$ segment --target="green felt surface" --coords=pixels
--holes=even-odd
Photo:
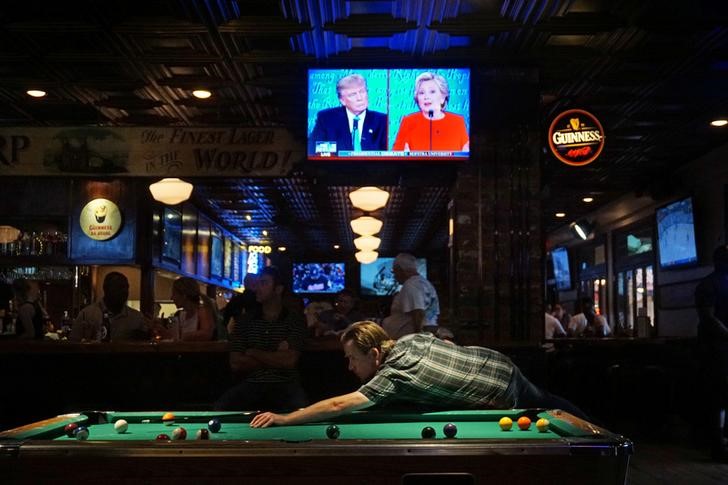
[[[362,412],[340,418],[333,422],[340,430],[339,440],[421,440],[422,429],[427,426],[434,427],[437,440],[447,439],[442,429],[448,423],[454,423],[458,429],[455,439],[541,440],[586,435],[584,431],[542,411],[516,410],[490,410],[486,411],[456,411],[425,413],[374,411]],[[187,440],[194,440],[198,429],[207,429],[207,422],[215,416],[222,422],[222,429],[217,433],[209,432],[210,440],[234,440],[300,442],[315,440],[327,440],[326,429],[332,422],[254,429],[249,426],[249,421],[256,413],[224,412],[176,412],[174,425],[165,425],[161,419],[164,412],[108,412],[104,413],[85,413],[64,416],[51,424],[24,430],[15,437],[21,439],[76,440],[63,434],[63,427],[72,421],[89,427],[89,441],[153,440],[163,432],[171,437],[175,428],[182,427],[187,431]],[[518,429],[516,422],[521,415],[527,415],[534,421],[528,431]],[[551,423],[547,432],[538,432],[534,422],[540,417],[547,417]],[[515,423],[510,431],[502,431],[498,424],[499,418],[509,416]],[[114,421],[124,419],[129,423],[127,432],[117,433],[114,429]]]

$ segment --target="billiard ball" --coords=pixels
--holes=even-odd
[[[426,439],[430,439],[435,438],[436,434],[435,430],[433,427],[427,426],[422,429],[421,434],[422,438]]]
[[[550,422],[546,419],[545,418],[541,418],[537,420],[536,425],[537,428],[539,432],[547,432],[549,427]]]
[[[216,433],[220,431],[221,427],[221,423],[219,419],[215,418],[212,419],[208,421],[208,428],[211,432]]]
[[[444,435],[448,438],[454,438],[456,435],[458,430],[456,425],[452,423],[449,423],[444,426],[443,431]]]
[[[69,423],[64,427],[64,431],[66,435],[70,438],[73,438],[75,430],[79,427],[77,423]]]
[[[329,439],[338,439],[340,435],[340,431],[339,426],[331,424],[333,425],[329,425],[326,429],[326,434]]]
[[[513,422],[512,422],[511,418],[507,417],[502,417],[499,421],[499,425],[502,430],[505,431],[510,431],[512,427]]]
[[[89,431],[87,427],[83,426],[80,426],[75,429],[74,434],[75,438],[80,441],[84,441],[88,439],[89,435]]]
[[[186,428],[180,427],[173,429],[172,438],[175,440],[185,440],[187,436],[187,433],[185,429]]]
[[[126,432],[128,428],[128,423],[127,421],[123,419],[118,419],[114,424],[114,428],[117,433],[121,434]]]
[[[170,439],[169,435],[168,435],[164,433],[160,433],[162,434],[158,434],[156,438],[157,441],[169,441]]]
[[[162,416],[162,420],[165,425],[170,426],[174,425],[175,421],[175,416],[172,412],[167,412]]]
[[[196,433],[196,439],[201,440],[209,440],[209,432],[207,429],[201,428]]]
[[[517,422],[519,429],[524,430],[524,431],[529,429],[531,424],[531,419],[525,416],[523,416],[519,418]]]

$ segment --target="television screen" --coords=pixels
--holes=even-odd
[[[179,264],[181,260],[182,217],[179,211],[165,207],[163,215],[163,234],[162,255],[163,259]]]
[[[657,209],[656,213],[660,267],[665,269],[693,264],[698,262],[695,232],[692,198],[686,198]]]
[[[232,256],[233,258],[232,240],[228,237],[224,237],[224,253],[223,276],[226,279],[232,279]]]
[[[415,69],[309,69],[308,74],[308,159],[313,160],[339,160],[354,157],[359,160],[467,160],[469,155],[470,111],[470,70],[466,68],[425,68]]]
[[[211,238],[211,246],[210,269],[211,276],[223,277],[223,242],[220,231],[213,227]]]
[[[293,263],[293,293],[337,293],[345,288],[345,263]]]
[[[361,264],[360,277],[361,294],[366,295],[381,296],[392,295],[400,291],[401,285],[396,282],[392,269],[395,258],[390,257],[379,258],[372,263]],[[418,273],[426,278],[427,276],[427,263],[425,258],[417,258],[417,265]]]
[[[554,276],[557,290],[562,291],[570,290],[572,286],[571,281],[571,277],[568,253],[567,249],[563,247],[553,249],[551,254],[554,272]]]

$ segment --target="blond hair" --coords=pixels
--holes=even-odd
[[[364,354],[368,353],[371,349],[376,348],[382,353],[382,359],[383,361],[395,343],[380,325],[371,321],[360,321],[352,324],[344,330],[341,336],[341,342],[344,344],[351,341],[356,348]]]

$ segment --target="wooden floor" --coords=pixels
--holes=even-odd
[[[622,430],[618,425],[615,431],[630,438],[634,444],[634,454],[629,466],[628,483],[632,485],[682,485],[728,485],[728,463],[717,463],[711,460],[707,446],[694,436],[694,432],[677,424],[671,430],[663,431],[658,435],[640,436],[638,432],[630,431],[631,427],[625,426]]]

